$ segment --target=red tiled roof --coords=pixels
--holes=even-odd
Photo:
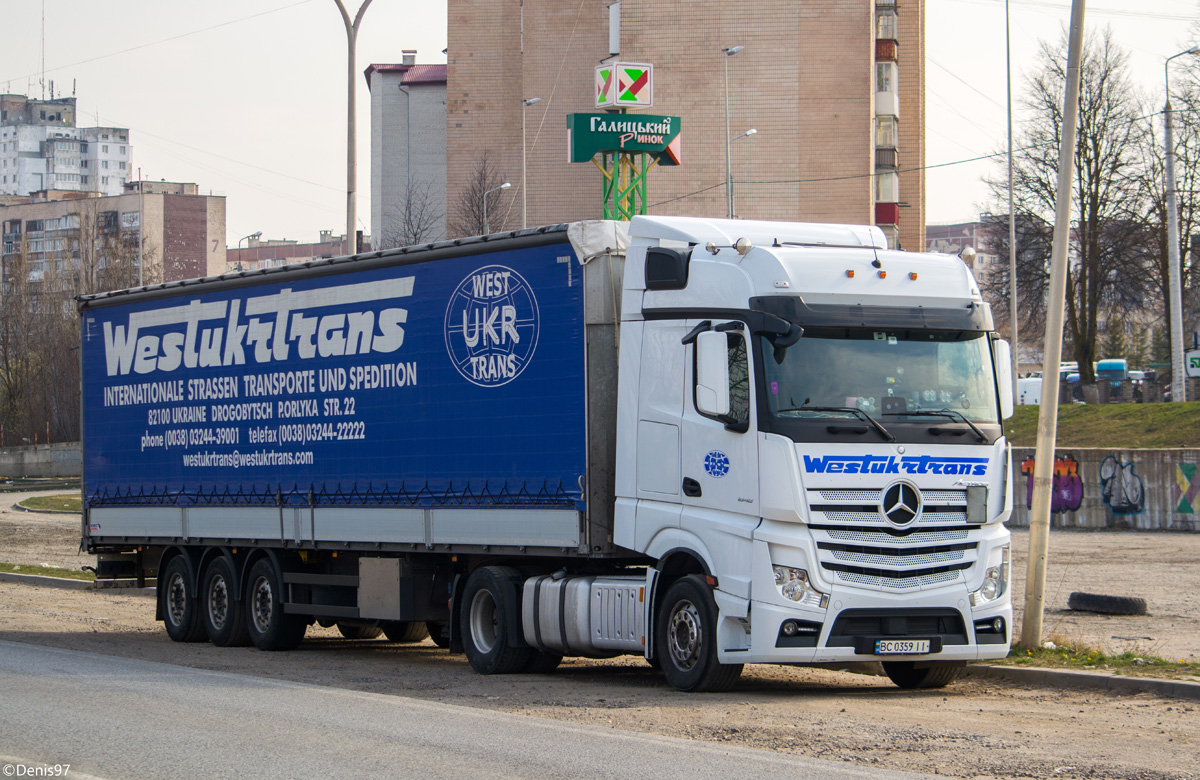
[[[371,64],[365,69],[364,74],[369,88],[372,72],[387,73],[402,73],[402,83],[406,84],[429,83],[445,83],[447,79],[447,64],[417,64],[413,65],[393,64]]]

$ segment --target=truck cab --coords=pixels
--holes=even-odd
[[[1012,409],[1008,345],[995,336],[990,310],[966,266],[952,257],[890,251],[878,228],[636,216],[630,225],[621,310],[614,543],[654,559],[663,584],[655,592],[653,644],[668,680],[681,689],[719,687],[728,670],[750,662],[817,664],[880,660],[891,678],[905,687],[934,687],[951,681],[966,661],[1006,656],[1011,636],[1010,535],[1004,526],[1012,507],[1010,455],[1000,422]],[[703,581],[711,590],[711,604],[687,585]]]

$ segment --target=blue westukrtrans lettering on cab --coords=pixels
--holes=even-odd
[[[879,456],[871,455],[849,456],[812,456],[804,455],[804,468],[807,473],[834,474],[930,474],[953,475],[986,475],[988,458],[921,456]]]

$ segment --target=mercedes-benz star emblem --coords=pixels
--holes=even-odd
[[[890,522],[897,526],[904,526],[913,522],[921,511],[921,496],[919,490],[908,482],[897,482],[886,489],[880,504],[880,511]]]

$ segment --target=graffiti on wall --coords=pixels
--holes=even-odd
[[[1193,463],[1182,463],[1176,465],[1172,505],[1175,513],[1184,514],[1200,514],[1200,478],[1198,478],[1198,471],[1200,467]]]
[[[1134,462],[1119,463],[1115,455],[1109,455],[1100,463],[1100,476],[1103,502],[1109,506],[1114,515],[1134,515],[1142,513],[1145,507],[1145,494],[1143,481],[1135,472]]]
[[[1052,488],[1051,513],[1059,513],[1079,510],[1083,496],[1083,482],[1079,475],[1079,463],[1072,455],[1063,455],[1054,460]],[[1021,466],[1021,473],[1026,476],[1027,495],[1026,506],[1032,508],[1035,458],[1027,457]]]

